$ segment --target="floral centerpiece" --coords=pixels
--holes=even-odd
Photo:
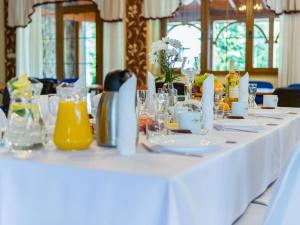
[[[150,60],[151,64],[158,64],[160,67],[162,73],[163,74],[156,79],[157,80],[164,80],[165,83],[171,83],[175,81],[173,80],[176,80],[178,76],[174,72],[174,67],[176,62],[180,60],[180,50],[182,47],[182,45],[180,41],[166,37],[156,42],[152,43],[150,55]]]

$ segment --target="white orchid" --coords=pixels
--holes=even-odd
[[[154,42],[151,46],[151,50],[149,56],[151,65],[152,64],[159,64],[162,72],[165,74],[165,81],[168,82],[173,82],[176,78],[176,77],[173,73],[175,63],[180,59],[180,50],[182,46],[181,42],[175,39],[171,39],[171,38],[166,37],[161,40]]]

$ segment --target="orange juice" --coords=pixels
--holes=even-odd
[[[87,149],[91,144],[93,139],[87,111],[86,101],[75,102],[60,100],[59,105],[55,130],[53,140],[55,144],[59,149],[64,150],[76,150]]]

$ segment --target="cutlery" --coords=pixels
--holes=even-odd
[[[269,126],[278,126],[280,124],[271,123],[269,123],[265,125]]]
[[[242,132],[253,133],[257,133],[260,131],[254,130],[243,129],[235,128],[219,128],[215,127],[216,130],[219,131],[231,131]]]
[[[236,144],[238,142],[234,141],[231,141],[229,140],[224,143],[229,144]]]
[[[170,154],[179,155],[193,157],[203,157],[203,155],[190,153],[175,152],[171,151],[164,150],[162,151],[155,150],[148,146],[147,144],[143,143],[142,142],[142,146],[149,152],[152,153],[165,154],[163,153],[168,154]]]

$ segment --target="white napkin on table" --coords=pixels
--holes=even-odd
[[[249,82],[249,76],[248,72],[242,77],[241,78],[239,84],[239,102],[244,102],[248,103],[248,98],[249,92],[248,94]]]
[[[205,123],[204,127],[209,131],[211,131],[213,127],[213,115],[214,95],[214,77],[215,76],[211,75],[205,79],[203,83],[203,88],[202,103],[204,115]]]
[[[151,108],[154,104],[155,102],[154,95],[156,92],[155,79],[152,73],[150,72],[148,72],[147,78],[147,82],[148,92],[146,98],[146,106],[147,108]]]
[[[117,134],[118,132],[117,141],[117,149],[121,155],[130,155],[135,154],[136,150],[137,126],[136,105],[135,107],[136,94],[136,90],[137,80],[135,75],[131,75],[133,76],[127,80],[121,87],[119,91],[119,99],[118,114],[118,121]]]

